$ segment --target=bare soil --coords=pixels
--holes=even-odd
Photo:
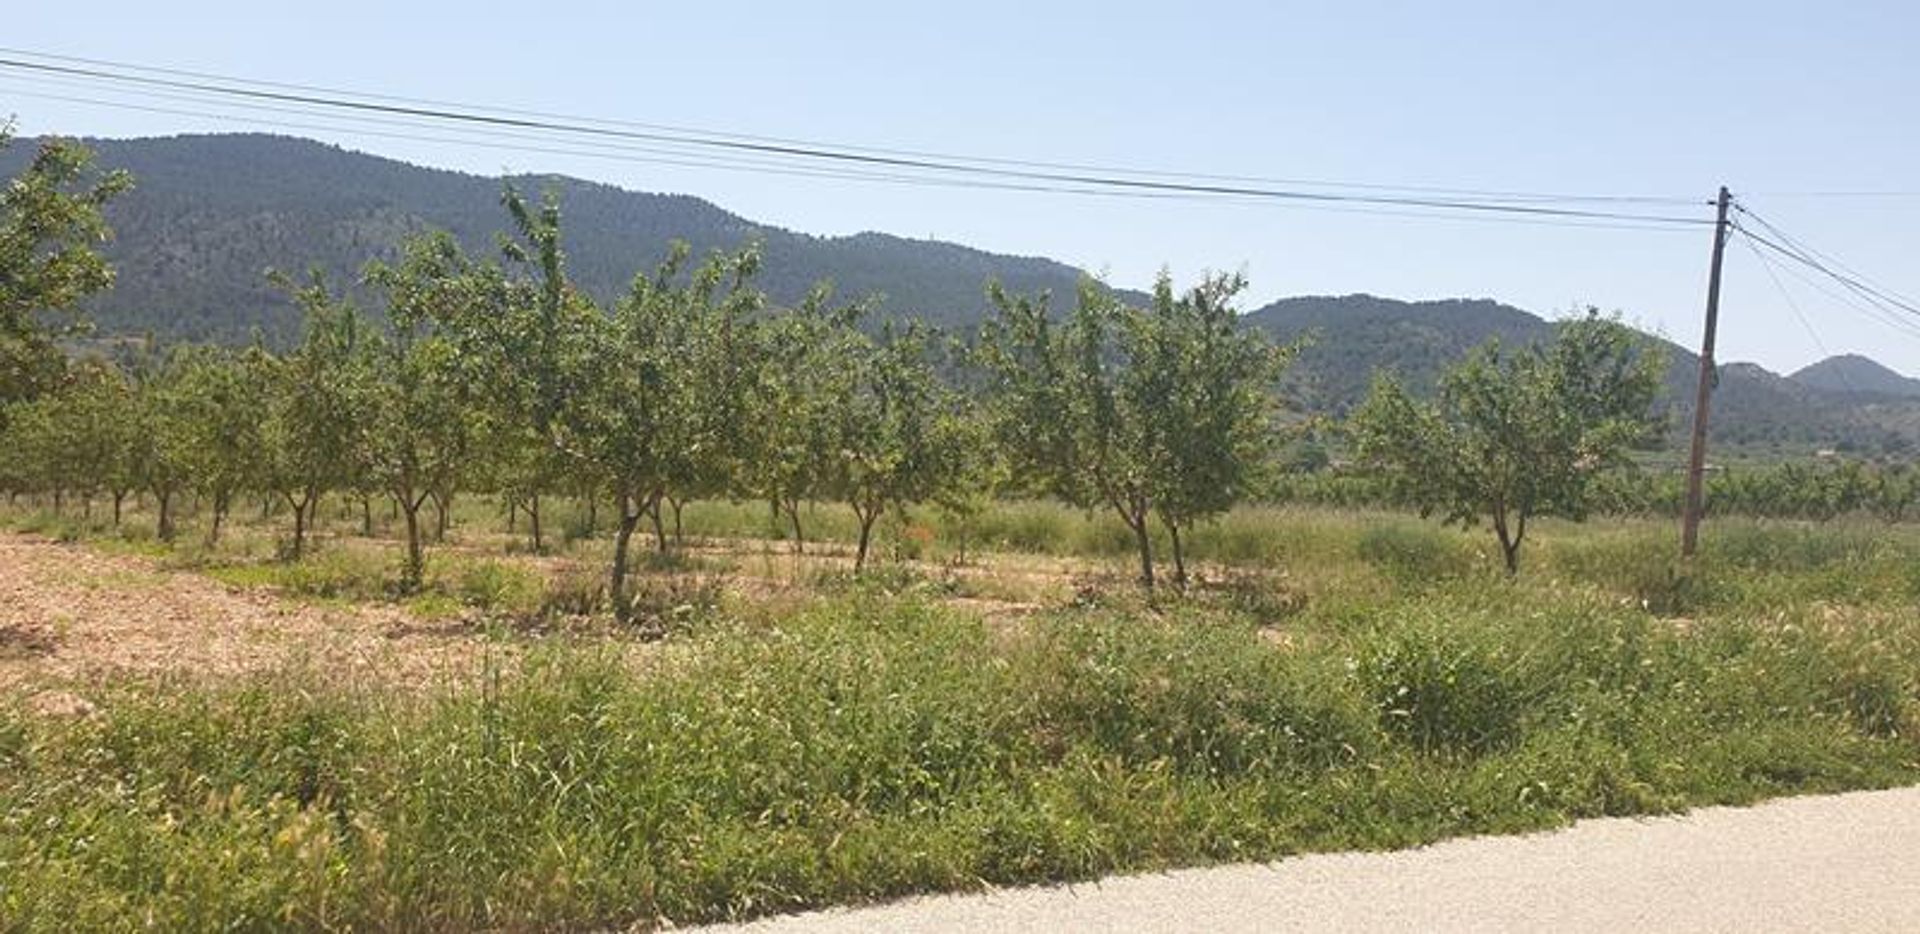
[[[165,569],[146,557],[106,554],[29,535],[0,532],[0,689],[26,684],[83,685],[132,674],[220,679],[308,664],[341,678],[425,686],[474,672],[492,647],[479,635],[421,626],[397,606],[319,606],[283,600],[269,591],[234,589],[199,574]]]

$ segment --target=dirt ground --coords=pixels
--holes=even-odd
[[[217,679],[302,668],[324,674],[329,682],[423,688],[467,681],[491,661],[501,661],[521,650],[524,640],[494,638],[459,620],[421,621],[400,605],[313,602],[283,596],[268,588],[241,588],[189,570],[169,569],[151,557],[114,553],[28,534],[0,531],[0,690],[23,687],[50,713],[85,712],[87,687],[126,675]],[[1072,581],[1088,568],[1074,562],[1028,556],[989,555],[960,570],[921,567],[924,574],[954,574],[967,585],[944,602],[997,623],[1011,622],[1072,592]],[[827,546],[798,557],[759,541],[713,541],[690,547],[688,552],[718,564],[727,588],[748,599],[768,599],[805,590],[812,576],[850,566],[848,557]],[[569,560],[521,555],[507,559],[552,575]]]
[[[269,591],[234,589],[204,575],[164,569],[146,557],[97,553],[83,545],[58,543],[34,536],[0,532],[0,689],[24,683],[78,686],[125,674],[162,674],[218,679],[308,663],[340,678],[426,685],[475,671],[492,648],[460,627],[422,625],[394,606],[325,606],[283,600]]]

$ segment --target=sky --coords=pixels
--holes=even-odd
[[[163,3],[99,0],[83,6],[34,2],[8,15],[7,48],[365,92],[855,146],[1114,167],[1357,184],[1698,199],[1678,205],[1596,202],[1585,206],[1711,218],[1708,202],[1722,183],[1754,214],[1896,294],[1920,297],[1920,56],[1920,3],[1891,2],[1450,2],[1086,3],[1074,2],[550,3],[503,12],[488,3]],[[483,173],[558,172],[640,190],[693,194],[756,221],[821,235],[873,230],[1071,262],[1121,286],[1144,286],[1162,268],[1184,283],[1212,269],[1247,274],[1246,309],[1286,295],[1365,293],[1405,299],[1488,297],[1553,317],[1593,305],[1688,345],[1698,344],[1711,241],[1704,225],[1645,230],[1460,220],[1265,202],[1074,195],[814,178],[502,148],[500,139],[436,142],[375,136],[363,125],[268,117],[318,127],[286,131],[416,163]],[[1786,372],[1833,353],[1859,352],[1920,375],[1920,328],[1895,326],[1807,284],[1785,268],[1773,274],[1738,237],[1728,247],[1718,356]],[[117,137],[274,128],[225,119],[135,111],[45,96],[112,98],[82,86],[0,72],[0,115],[16,114],[20,132]]]

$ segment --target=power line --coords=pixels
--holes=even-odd
[[[529,118],[501,116],[432,107],[355,101],[313,94],[223,86],[194,81],[121,74],[95,69],[0,58],[0,68],[44,74],[67,75],[146,87],[158,87],[249,99],[307,105],[357,113],[371,113],[494,127],[535,130],[603,138],[689,145],[723,151],[788,157],[814,161],[1046,183],[1140,191],[1232,196],[1302,202],[1387,206],[1572,219],[1611,220],[1696,226],[1711,223],[1703,219],[1452,199],[1321,192],[1216,184],[1179,183],[1064,172],[995,168],[917,158],[876,155],[851,151],[630,130]]]
[[[1775,238],[1808,256],[1816,258],[1859,280],[1860,285],[1871,288],[1899,304],[1910,306],[1920,305],[1913,299],[1875,282],[1868,277],[1831,256],[1823,253],[1797,240],[1749,209],[1741,207],[1741,212],[1766,228]]]
[[[255,104],[230,105],[271,112],[301,114],[324,120],[348,121],[347,125],[309,123],[217,112],[158,106],[39,91],[15,89],[12,93],[38,98],[157,114],[226,121],[271,128],[323,132],[345,132],[363,136],[447,145],[476,146],[499,150],[602,159],[619,162],[736,171],[787,176],[938,187],[1143,199],[1242,204],[1369,216],[1383,216],[1459,223],[1463,222],[1670,233],[1683,231],[1674,226],[1505,215],[1465,215],[1315,203],[1268,202],[1170,192],[1148,192],[964,179],[942,179],[867,170],[797,167],[747,159],[706,154],[676,158],[641,154],[677,152],[628,144],[581,142],[566,147],[498,142],[486,136],[541,140],[545,137],[450,127],[440,131],[488,134],[477,139],[366,129],[352,125],[353,120],[383,126],[416,127],[422,124],[360,116],[341,117]],[[182,96],[135,92],[169,99],[198,100]]]
[[[1741,231],[1755,242],[1834,280],[1874,306],[1887,310],[1897,311],[1920,319],[1920,309],[1911,304],[1890,298],[1850,277],[1837,272],[1801,251],[1781,245],[1742,227]]]
[[[1774,267],[1774,263],[1743,233],[1742,243],[1756,259],[1793,315],[1806,332],[1823,360],[1833,356],[1809,320],[1781,281]],[[1844,389],[1849,392],[1854,392],[1844,368],[1834,370]]]
[[[0,46],[1,54],[176,78],[194,79],[194,83],[214,82],[297,93],[290,96],[348,97],[385,102],[423,110],[445,110],[523,118],[536,121],[624,128],[658,134],[711,138],[740,142],[958,163],[1121,175],[1294,186],[1418,193],[1467,197],[1483,201],[1628,203],[1682,205],[1700,204],[1700,199],[1688,197],[1621,195],[1577,195],[1466,188],[1453,188],[1202,173],[1118,167],[1076,163],[959,155],[931,151],[825,143],[787,137],[758,135],[540,111],[455,103],[442,100],[346,90],[315,85],[240,78],[201,71],[150,66]],[[130,76],[105,75],[120,80],[139,80]],[[88,69],[66,69],[102,77]],[[33,67],[32,63],[15,63],[12,67]],[[225,94],[239,89],[223,88]]]
[[[1877,320],[1895,329],[1920,338],[1920,325],[1892,309],[1847,290],[1835,291],[1799,270],[1804,268],[1810,271],[1821,271],[1817,266],[1809,264],[1790,250],[1736,223],[1733,227],[1753,243],[1794,261],[1801,267],[1782,267],[1785,272],[1834,301]]]

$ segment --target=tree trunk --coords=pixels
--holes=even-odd
[[[1147,518],[1143,513],[1128,514],[1125,518],[1127,524],[1135,534],[1140,564],[1140,584],[1149,591],[1155,586],[1151,542]]]
[[[518,501],[510,497],[507,502],[508,508],[508,514],[506,530],[507,534],[511,536],[516,530],[516,523],[518,511]]]
[[[206,544],[211,547],[218,542],[222,524],[230,502],[230,493],[220,492],[214,495],[211,522],[206,540]]]
[[[685,501],[672,497],[667,497],[672,513],[673,539],[676,546],[682,545],[684,541],[682,514]]]
[[[804,554],[804,538],[799,511],[799,505],[797,500],[791,500],[785,504],[785,510],[790,520],[793,536],[791,547],[792,552],[797,555]]]
[[[125,496],[125,491],[117,490],[113,492],[113,524],[115,528],[119,528],[122,521],[122,509]]]
[[[318,491],[310,486],[305,491],[304,498],[296,500],[290,494],[285,497],[293,510],[295,520],[294,535],[290,552],[290,560],[297,561],[301,559],[304,549],[304,541],[307,530],[308,517],[318,498]]]
[[[587,537],[591,538],[597,534],[597,499],[589,494],[587,498],[587,518],[585,532]]]
[[[1175,568],[1173,580],[1177,587],[1184,589],[1188,583],[1188,579],[1184,563],[1183,547],[1178,522],[1169,521],[1165,523],[1170,535],[1171,550]]]
[[[1505,568],[1510,577],[1517,575],[1518,565],[1518,553],[1524,536],[1525,524],[1524,514],[1519,520],[1516,528],[1510,529],[1507,513],[1504,508],[1496,508],[1493,512],[1493,525],[1501,547]]]
[[[434,539],[436,543],[443,542],[448,531],[451,500],[451,494],[444,496],[436,492],[429,492],[428,497],[434,505],[436,516],[435,520]]]
[[[864,509],[856,504],[855,510],[859,523],[859,533],[854,570],[856,574],[861,573],[864,569],[869,550],[872,526],[880,514],[880,508]]]
[[[427,497],[411,499],[401,494],[395,498],[402,503],[407,536],[407,560],[402,586],[409,592],[419,589],[423,581],[424,571],[424,560],[421,531],[419,525],[418,514]]]
[[[661,495],[656,493],[650,497],[644,510],[650,519],[656,537],[657,551],[663,555],[669,552],[669,541],[663,523],[661,503],[662,499]]]
[[[373,520],[371,510],[371,495],[361,495],[362,511],[362,536],[370,539],[374,533]]]
[[[173,494],[171,490],[163,491],[155,490],[157,502],[158,513],[156,535],[163,541],[172,542],[174,535],[174,529],[170,507]]]
[[[631,507],[629,498],[622,496],[619,500],[621,516],[615,535],[615,545],[610,580],[609,598],[617,621],[624,624],[631,620],[631,607],[628,601],[625,588],[630,540],[642,514]]]
[[[536,492],[530,497],[527,510],[531,532],[534,553],[542,553],[544,548],[543,544],[539,496]]]

